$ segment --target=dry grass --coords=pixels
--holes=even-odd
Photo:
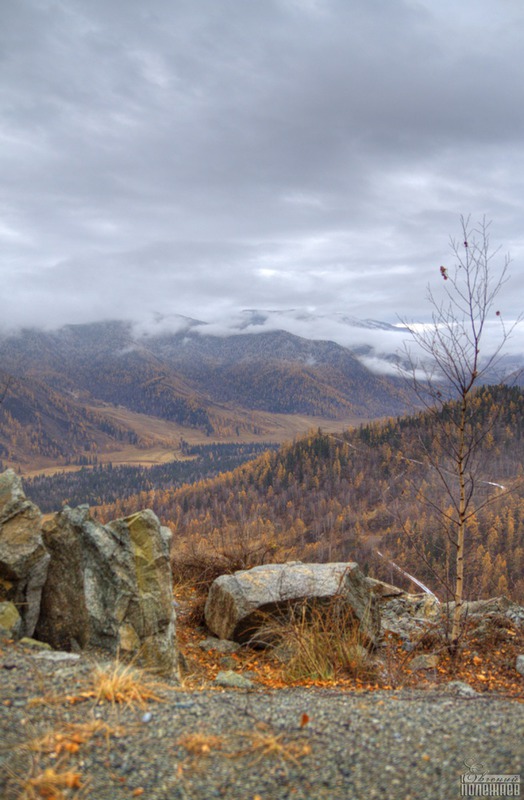
[[[219,736],[205,732],[197,732],[185,735],[176,742],[182,747],[194,758],[210,756],[213,752],[219,752],[224,757],[230,759],[248,757],[252,766],[265,758],[277,757],[284,761],[291,761],[295,763],[311,753],[311,747],[307,742],[293,740],[287,733],[277,734],[270,730],[257,730],[253,731],[236,731],[227,736]]]
[[[187,596],[187,587],[191,586],[194,590],[190,606],[185,615],[185,623],[195,626],[204,625],[204,608],[211,585],[217,577],[271,562],[275,559],[275,546],[272,541],[268,541],[256,531],[251,531],[247,525],[245,530],[241,533],[233,527],[215,532],[204,541],[193,539],[179,542],[171,558],[171,566],[175,588],[173,593]]]
[[[29,706],[62,704],[66,702],[72,705],[90,700],[94,700],[97,704],[108,702],[114,705],[118,704],[137,705],[141,708],[145,707],[149,701],[164,702],[164,698],[158,692],[166,690],[174,691],[175,687],[156,679],[132,664],[125,664],[117,660],[110,665],[95,665],[91,677],[91,687],[72,695],[64,695],[44,694],[29,701]]]
[[[57,764],[53,767],[48,767],[41,771],[34,767],[31,776],[23,780],[16,781],[19,787],[19,792],[16,800],[67,800],[71,795],[71,791],[75,791],[75,798],[79,799],[87,796],[89,785],[87,781],[83,783],[81,773],[73,770],[64,769],[62,764]]]
[[[145,707],[149,701],[164,702],[164,698],[159,695],[160,691],[174,688],[147,675],[144,671],[139,669],[131,664],[126,664],[116,661],[111,666],[96,666],[92,675],[93,690],[92,695],[97,703],[108,702],[114,705],[118,704],[137,705],[141,708]]]
[[[25,745],[26,749],[42,754],[47,753],[58,755],[69,753],[74,754],[79,750],[80,746],[97,737],[102,737],[108,746],[111,737],[118,737],[124,735],[125,731],[121,726],[113,726],[99,719],[94,719],[85,723],[67,724],[62,728],[51,731],[40,737],[33,739]]]
[[[300,758],[303,758],[311,753],[311,747],[308,743],[291,740],[286,740],[286,733],[276,734],[270,732],[252,732],[243,734],[243,738],[249,741],[248,747],[235,753],[235,757],[250,755],[254,756],[253,763],[257,763],[264,758],[271,757],[275,757],[298,764]]]
[[[109,751],[111,737],[123,736],[126,732],[122,726],[111,725],[99,719],[93,719],[84,723],[67,723],[42,735],[25,742],[17,748],[20,752],[30,754],[29,777],[20,778],[20,770],[14,771],[7,766],[6,772],[10,777],[10,784],[17,791],[16,800],[39,800],[43,798],[50,800],[63,800],[71,797],[73,792],[75,798],[85,797],[90,785],[89,780],[85,780],[79,771],[70,767],[68,763],[70,758],[76,755],[84,744],[97,740],[99,744],[104,744]],[[52,766],[43,766],[41,760],[48,758],[55,760]]]
[[[291,681],[311,680],[330,681],[340,676],[349,676],[361,679],[372,679],[375,671],[370,659],[362,631],[351,610],[341,597],[334,597],[328,602],[306,602],[291,609],[287,615],[279,621],[271,620],[264,626],[262,637],[281,647],[285,654],[283,672],[284,679]]]
[[[201,732],[197,732],[184,735],[177,740],[177,744],[183,747],[191,756],[208,756],[212,751],[221,750],[224,744],[224,737]]]

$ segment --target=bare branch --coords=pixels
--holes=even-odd
[[[455,569],[454,588],[455,608],[451,638],[453,648],[457,647],[463,601],[464,557],[466,526],[476,515],[475,497],[481,481],[478,456],[481,448],[496,422],[497,409],[489,419],[478,419],[474,399],[477,388],[496,367],[509,337],[522,316],[508,328],[495,304],[500,291],[507,281],[510,258],[506,254],[498,268],[494,263],[501,250],[493,250],[490,243],[490,223],[484,217],[474,228],[469,217],[460,217],[461,240],[450,239],[450,247],[454,263],[452,267],[440,266],[440,275],[444,282],[444,298],[440,301],[429,287],[427,297],[432,310],[432,322],[426,325],[405,324],[416,348],[416,356],[407,345],[403,350],[410,368],[413,388],[423,407],[432,412],[439,446],[426,453],[426,463],[432,467],[444,492],[450,512],[426,494],[418,493],[424,502],[445,524],[455,551]],[[498,340],[486,354],[483,350],[487,323],[492,320],[500,323]],[[490,502],[488,497],[480,506]]]

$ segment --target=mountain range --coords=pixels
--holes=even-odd
[[[117,320],[65,326],[55,330],[25,329],[0,336],[0,401],[0,460],[5,464],[27,471],[112,460],[118,463],[158,463],[177,456],[182,439],[196,445],[208,442],[282,442],[319,425],[332,431],[373,418],[399,415],[412,408],[408,385],[400,378],[395,365],[407,335],[406,326],[373,320],[359,320],[343,314],[322,317],[303,310],[278,311],[249,309],[225,321],[210,323],[178,315],[158,316],[144,324]],[[504,364],[506,374],[516,371],[523,358],[514,356]]]
[[[0,407],[0,453],[5,463],[25,469],[61,464],[132,447],[145,449],[160,445],[174,449],[183,437],[229,441],[237,439],[278,441],[322,421],[343,423],[403,413],[407,406],[406,388],[398,377],[373,373],[350,349],[330,340],[313,340],[282,330],[267,329],[269,312],[248,312],[230,334],[189,318],[160,319],[149,329],[120,320],[68,326],[53,331],[26,329],[0,337],[0,384],[6,392]],[[370,331],[393,327],[382,323],[364,322]]]

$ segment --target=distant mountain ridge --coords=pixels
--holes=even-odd
[[[55,331],[25,330],[0,338],[0,364],[4,372],[17,380],[9,386],[9,415],[16,417],[24,403],[24,426],[29,430],[32,418],[39,421],[40,436],[46,437],[47,405],[52,405],[50,391],[62,399],[65,417],[74,420],[86,414],[86,407],[100,406],[99,411],[103,417],[105,404],[168,421],[215,436],[260,430],[259,413],[311,416],[328,419],[367,418],[402,413],[406,408],[406,391],[399,380],[372,373],[346,348],[332,341],[315,341],[277,330],[218,335],[212,333],[213,327],[187,318],[178,318],[173,332],[163,330],[160,324],[154,332],[144,331],[128,322],[111,321],[80,325],[69,325]],[[41,391],[32,392],[33,406],[23,399],[22,386],[47,387],[48,395]],[[71,452],[75,453],[82,433],[64,435],[71,440]],[[5,437],[10,426],[4,425],[3,454],[11,449]],[[0,406],[0,423],[8,408]]]
[[[252,409],[288,413],[318,413],[334,418],[350,411],[363,416],[399,412],[404,406],[404,398],[398,383],[373,374],[347,349],[331,341],[311,341],[283,331],[275,331],[219,336],[205,333],[205,327],[195,332],[190,321],[185,329],[172,333],[136,334],[132,324],[118,321],[69,326],[52,332],[28,330],[0,340],[0,360],[5,371],[22,378],[36,378],[57,390],[70,392],[79,398],[90,398],[123,405],[135,410],[192,425],[212,428],[212,404],[226,402]]]

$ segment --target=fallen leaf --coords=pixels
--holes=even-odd
[[[75,753],[79,751],[80,745],[75,742],[65,742],[64,744],[57,746],[56,750],[57,754],[62,750],[64,750],[70,753]]]
[[[66,773],[65,780],[66,786],[69,788],[81,788],[81,784],[80,780],[81,776],[79,773],[75,773],[71,772],[72,773]]]

